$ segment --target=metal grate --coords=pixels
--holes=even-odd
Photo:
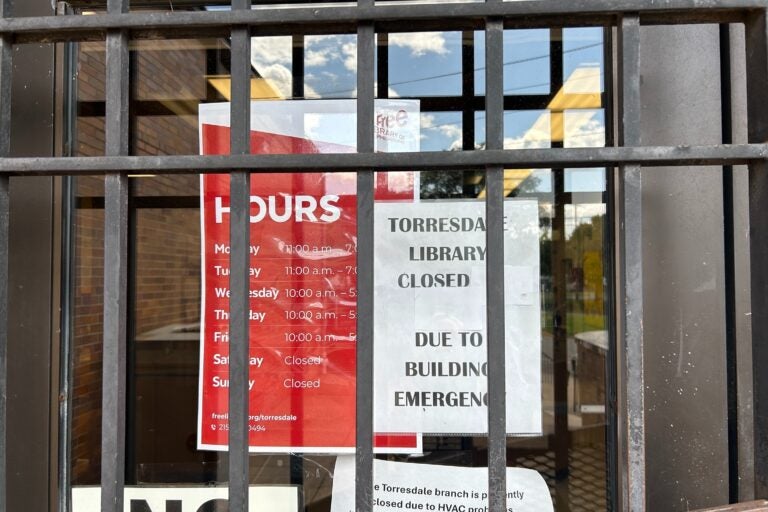
[[[607,473],[604,455],[599,448],[585,446],[569,449],[569,477],[574,484],[570,486],[569,507],[574,512],[589,512],[609,509],[605,485]],[[534,470],[541,474],[549,488],[550,493],[557,510],[556,475],[556,456],[554,451],[544,451],[538,454],[515,457],[511,457],[509,462],[516,467],[520,467]]]
[[[762,97],[768,88],[768,31],[765,0],[668,0],[660,3],[643,0],[530,0],[510,2],[487,0],[483,3],[421,4],[359,0],[356,5],[294,7],[264,6],[252,11],[251,0],[232,0],[230,12],[128,13],[129,0],[109,0],[107,15],[11,18],[10,0],[0,0],[0,510],[5,510],[5,406],[6,384],[9,176],[105,174],[104,376],[102,450],[102,511],[123,511],[127,296],[128,172],[174,173],[229,172],[231,176],[231,262],[232,274],[230,323],[232,360],[230,371],[230,509],[247,511],[248,489],[247,423],[248,189],[249,172],[356,171],[358,178],[358,263],[357,440],[356,511],[372,511],[373,225],[373,172],[416,168],[427,171],[485,168],[487,188],[487,290],[489,409],[489,511],[506,511],[505,482],[506,465],[503,284],[503,168],[618,167],[621,236],[618,245],[620,274],[618,298],[622,355],[618,460],[622,510],[645,510],[645,438],[643,390],[641,167],[665,165],[724,165],[749,164],[753,262],[768,254],[768,221],[760,210],[768,201],[768,145],[768,105]],[[615,25],[620,43],[615,87],[620,93],[620,147],[580,149],[503,150],[502,34],[506,26],[564,26],[584,24]],[[486,150],[458,153],[374,154],[373,114],[376,29],[387,30],[407,22],[409,27],[442,28],[472,25],[486,35]],[[644,147],[640,138],[640,24],[671,23],[744,22],[747,30],[747,54],[750,144],[679,147]],[[307,34],[332,30],[358,33],[357,155],[248,155],[250,34],[257,29],[259,34]],[[187,156],[128,157],[128,85],[130,81],[128,46],[130,38],[174,38],[186,35],[230,35],[232,43],[233,81],[231,155],[216,157]],[[12,50],[14,43],[107,40],[106,156],[90,158],[10,158],[10,94]],[[763,265],[753,265],[753,320],[763,322],[768,314],[768,272]],[[755,439],[764,439],[768,421],[768,388],[755,383]],[[757,442],[755,459],[759,490],[768,490],[768,446]],[[753,365],[768,364],[768,344],[761,344],[755,335]]]

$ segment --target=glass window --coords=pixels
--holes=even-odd
[[[376,175],[375,363],[378,499],[397,501],[396,482],[479,478],[479,490],[486,492],[487,448],[485,394],[485,171],[412,170]],[[354,425],[354,350],[357,300],[356,273],[355,175],[331,170],[320,174],[252,174],[251,306],[252,336],[252,387],[250,484],[296,487],[305,511],[330,511],[347,497]],[[605,416],[608,354],[605,169],[505,169],[505,302],[508,394],[519,401],[508,407],[508,467],[534,471],[557,510],[607,510],[609,420]],[[222,485],[227,482],[226,409],[219,401],[226,391],[227,311],[211,305],[226,302],[228,274],[225,231],[217,231],[228,213],[228,180],[220,176],[160,176],[145,174],[131,177],[130,304],[126,483],[134,486]],[[485,146],[484,77],[484,34],[470,26],[455,31],[377,33],[377,152],[482,150]],[[252,38],[252,151],[256,153],[342,153],[355,151],[356,34],[321,34]],[[602,146],[607,142],[602,27],[504,31],[505,149]],[[132,43],[131,152],[136,155],[213,154],[229,152],[230,58],[227,39],[191,39]],[[72,485],[76,487],[99,484],[103,234],[103,179],[77,178],[75,306],[72,330],[75,391],[72,415]],[[81,156],[103,154],[104,44],[84,43],[78,46],[76,153]],[[263,399],[271,385],[275,396],[292,398],[281,405]],[[258,441],[269,428],[275,445]]]

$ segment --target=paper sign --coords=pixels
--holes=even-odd
[[[347,173],[273,173],[251,175],[250,284],[249,450],[256,452],[352,453],[355,445],[355,410],[357,279],[356,175]],[[228,435],[229,253],[229,176],[208,174],[201,176],[202,314],[199,397],[198,446],[202,449],[226,450]],[[250,142],[253,153],[346,153],[355,151],[355,100],[252,102]],[[377,144],[379,150],[417,151],[419,135],[418,102],[389,100],[376,103]],[[200,105],[201,153],[209,155],[229,153],[229,104]],[[379,174],[376,183],[375,200],[414,201],[414,173]],[[388,452],[419,453],[422,440],[412,431],[393,436],[383,431],[376,436],[377,447]]]
[[[435,434],[482,434],[487,432],[486,258],[485,205],[480,201],[442,202],[423,201],[417,204],[404,205],[377,203],[375,209],[374,427],[378,431]],[[537,202],[529,200],[506,200],[505,208],[504,245],[507,433],[511,435],[539,435],[542,429],[541,388],[541,341],[539,283],[539,227]]]
[[[227,487],[206,486],[125,487],[124,512],[130,512],[138,510],[145,512],[165,512],[171,510],[179,512],[197,512],[201,510],[213,510],[213,505],[226,502],[228,495]],[[249,512],[298,512],[299,504],[298,487],[285,485],[287,486],[249,486]],[[100,512],[101,487],[72,487],[72,512]]]
[[[374,490],[373,494],[374,512],[396,512],[406,510],[414,510],[444,512],[488,512],[488,468],[469,468],[422,464],[393,462],[376,459],[374,463]],[[506,474],[507,486],[507,512],[552,512],[553,506],[547,484],[537,471],[520,468],[507,468]],[[352,456],[339,456],[337,460],[333,481],[331,512],[353,512],[355,508],[355,462]]]

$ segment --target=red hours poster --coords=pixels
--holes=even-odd
[[[251,180],[250,282],[249,441],[252,452],[352,453],[355,445],[356,264],[356,181],[354,173],[253,174]],[[199,449],[226,450],[228,437],[229,249],[229,175],[201,175],[202,315],[199,396],[198,443]],[[250,142],[252,153],[347,153],[355,151],[355,100],[326,100],[322,101],[253,101]],[[419,143],[419,102],[388,100],[376,104],[377,144],[378,151],[416,151]],[[200,105],[200,142],[202,155],[229,154],[229,103]],[[390,173],[377,176],[375,200],[414,201],[414,173]],[[420,435],[376,435],[377,451],[414,453],[421,450]]]

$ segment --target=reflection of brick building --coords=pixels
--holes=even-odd
[[[193,176],[136,178],[132,181],[136,246],[133,260],[136,286],[132,312],[135,331],[128,334],[133,338],[141,338],[143,334],[170,325],[195,325],[199,320],[200,268],[199,237],[199,214],[195,207],[199,188],[198,178]],[[99,178],[79,178],[77,182],[78,208],[76,215],[76,279],[74,324],[73,479],[74,484],[93,484],[99,481],[101,418],[101,367],[103,252],[103,180]],[[141,43],[131,54],[135,74],[132,148],[133,154],[196,154],[198,150],[196,104],[206,99],[206,52],[199,42]],[[188,385],[196,382],[196,375],[182,375],[184,392],[178,390],[179,372],[164,382],[153,377],[158,373],[151,362],[173,359],[173,354],[163,356],[161,340],[147,341],[156,345],[137,344],[129,337],[129,352],[134,355],[138,372],[145,375],[133,379],[135,393],[128,395],[129,408],[134,407],[134,436],[137,462],[166,460],[175,462],[196,459],[193,438],[177,433],[183,429],[194,435],[196,391]],[[78,97],[80,112],[77,122],[77,155],[82,156],[100,155],[104,152],[103,112],[105,67],[103,43],[82,43],[78,58]],[[193,344],[192,351],[197,354],[197,333],[186,334]],[[157,429],[176,430],[176,436],[161,435]],[[180,445],[168,446],[167,439],[178,440]],[[156,435],[142,435],[149,429]],[[164,441],[155,447],[153,439]]]
[[[103,212],[96,198],[103,197],[103,179],[90,177],[77,179],[77,195],[81,197],[80,206],[76,211],[75,228],[76,261],[74,302],[73,341],[72,458],[73,482],[90,484],[99,482],[101,419],[101,394],[103,318]],[[103,102],[105,95],[105,56],[103,43],[81,43],[79,52],[77,89],[78,101]],[[102,155],[104,151],[104,117],[90,116],[80,116],[77,121],[76,154],[84,156]]]

